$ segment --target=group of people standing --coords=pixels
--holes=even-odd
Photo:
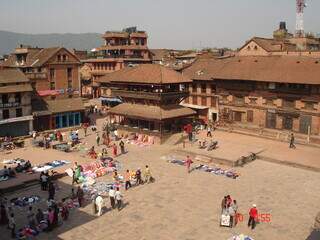
[[[235,226],[236,226],[238,218],[237,217],[238,208],[237,201],[232,199],[230,195],[227,195],[226,197],[225,195],[221,203],[222,214],[231,216],[230,217],[230,226],[231,228]]]
[[[232,198],[228,194],[226,197],[225,195],[221,203],[222,215],[225,215],[230,216],[230,226],[231,228],[236,226],[239,220],[243,222],[243,215],[239,214],[238,211],[238,205],[236,200],[232,200]],[[247,225],[253,229],[256,227],[256,223],[258,222],[258,212],[256,204],[253,204],[249,211],[249,217]]]
[[[122,209],[123,205],[123,196],[121,192],[120,191],[119,187],[113,188],[115,187],[111,187],[108,193],[108,195],[110,200],[110,204],[112,209],[116,209],[117,208],[119,212]],[[94,209],[94,213],[97,213],[98,217],[102,215],[102,207],[106,205],[105,203],[105,199],[100,195],[98,195],[94,197],[93,202]]]
[[[126,170],[124,178],[125,180],[125,190],[132,187],[132,181],[135,181],[135,185],[138,185],[146,183],[150,183],[154,181],[154,179],[151,173],[151,171],[148,165],[146,165],[144,171],[144,181],[142,178],[142,173],[141,168],[139,168],[135,171],[131,171],[128,169]],[[113,178],[116,183],[119,182],[119,177],[117,173],[117,171],[115,171],[113,177]]]

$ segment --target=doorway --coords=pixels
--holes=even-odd
[[[292,130],[293,126],[293,118],[289,116],[284,116],[283,119],[283,129],[288,130]]]

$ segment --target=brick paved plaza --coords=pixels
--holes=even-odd
[[[140,147],[133,145],[127,145],[129,153],[115,158],[122,163],[121,175],[127,169],[135,169],[149,165],[156,182],[127,190],[122,189],[125,205],[122,211],[110,210],[110,205],[108,199],[106,209],[101,217],[94,216],[90,202],[85,208],[72,210],[68,221],[61,226],[49,233],[41,233],[36,239],[88,239],[92,240],[113,239],[169,239],[227,239],[236,234],[244,233],[258,240],[276,239],[283,240],[307,239],[319,208],[318,202],[320,191],[320,174],[315,168],[320,166],[318,157],[320,153],[319,149],[299,145],[297,149],[290,151],[287,144],[256,138],[218,131],[214,133],[214,138],[219,141],[220,148],[209,154],[222,158],[239,155],[254,148],[265,150],[260,154],[283,161],[291,161],[314,166],[313,171],[264,161],[259,159],[240,168],[233,168],[241,175],[236,180],[199,171],[192,171],[189,175],[184,167],[167,163],[163,156],[175,155],[176,150],[188,151],[198,155],[208,154],[188,145],[183,149],[182,144],[145,147]],[[18,149],[7,155],[1,155],[1,159],[19,157],[31,160],[34,163],[61,160],[77,161],[81,164],[92,161],[79,152],[71,153],[66,153],[53,150],[45,150],[28,146],[23,149]],[[239,210],[244,216],[244,221],[240,223],[234,228],[223,228],[219,226],[221,199],[228,194],[238,201]],[[250,230],[246,225],[249,209],[253,203],[257,204],[258,210],[262,213],[271,213],[271,222],[258,224],[255,230]],[[9,198],[35,194],[47,199],[47,193],[40,191],[40,186],[34,186],[29,188],[10,193]],[[64,177],[58,180],[59,189],[56,198],[60,199],[71,193],[71,178]],[[18,227],[26,223],[26,209],[15,209]],[[89,148],[95,141],[95,134],[91,134],[84,140]],[[5,227],[1,227],[2,239],[10,239],[10,232]],[[111,175],[96,179],[98,181],[111,180]],[[197,158],[196,164],[201,163],[201,157]],[[45,206],[45,202],[39,202],[38,206]]]

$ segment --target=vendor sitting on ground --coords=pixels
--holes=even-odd
[[[7,167],[8,166],[4,166],[4,168],[0,170],[0,177],[9,177],[9,171]]]
[[[15,170],[17,173],[21,173],[23,171],[24,167],[25,166],[22,166],[19,162],[15,168]]]
[[[106,148],[103,148],[102,151],[102,157],[103,159],[106,158],[108,153]]]
[[[11,168],[9,166],[8,170],[10,179],[11,178],[12,178],[16,176],[16,175],[15,171]]]
[[[92,146],[88,152],[88,155],[92,158],[96,159],[97,158],[97,154],[94,148],[94,146]]]
[[[32,166],[29,160],[24,164],[23,169],[25,171],[31,171],[32,167]]]
[[[116,170],[114,170],[113,175],[113,179],[114,181],[118,181],[119,180],[119,176]]]
[[[0,177],[7,177],[11,178],[16,176],[16,174],[14,170],[9,167],[8,169],[7,166],[3,166],[5,167],[1,170],[0,171]]]

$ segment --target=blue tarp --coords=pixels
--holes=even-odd
[[[122,101],[120,99],[116,98],[112,98],[100,97],[99,100],[109,102],[116,102],[121,103]]]

